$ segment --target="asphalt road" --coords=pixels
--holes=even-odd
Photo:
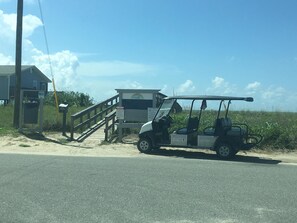
[[[167,223],[180,222],[184,223],[197,222],[209,223],[258,222],[296,222],[297,216],[297,166],[281,165],[274,163],[237,162],[180,158],[148,156],[129,158],[102,158],[13,155],[0,154],[0,222],[32,222],[67,222],[71,223],[80,222],[163,222]]]

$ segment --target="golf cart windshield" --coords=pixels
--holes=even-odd
[[[167,99],[169,100],[164,100],[162,105],[158,111],[155,117],[155,120],[158,120],[162,118],[163,117],[168,115],[175,101],[175,99]]]

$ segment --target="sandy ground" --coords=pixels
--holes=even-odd
[[[92,142],[86,140],[82,142],[70,141],[65,137],[60,134],[47,133],[42,135],[23,135],[16,137],[8,136],[4,136],[0,137],[0,153],[32,154],[39,155],[49,155],[72,156],[114,156],[119,156],[128,157],[140,155],[135,146],[131,143],[107,143],[98,141],[98,142],[90,141]]]
[[[109,143],[97,141],[90,141],[86,140],[82,142],[68,141],[67,138],[57,133],[46,133],[42,135],[36,135],[28,134],[15,137],[11,136],[0,136],[0,153],[5,154],[23,154],[46,155],[75,156],[111,157],[131,157],[148,156],[145,154],[140,154],[136,147],[137,136],[132,136],[124,138],[122,143]],[[291,163],[297,166],[297,151],[285,153],[281,152],[255,151],[250,151],[246,152],[238,152],[239,161],[257,162],[262,161],[264,162],[275,161],[275,163]],[[213,151],[201,150],[176,150],[168,148],[164,148],[155,154],[160,156],[167,157],[199,158],[200,159],[216,159]]]

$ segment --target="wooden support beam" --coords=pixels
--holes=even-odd
[[[23,13],[23,0],[18,0],[17,9],[17,15],[16,36],[16,48],[15,69],[16,80],[15,87],[15,94],[14,113],[14,117],[13,124],[15,128],[19,128],[20,112],[20,106],[21,100],[20,102],[21,90],[21,75],[22,55],[22,33]]]

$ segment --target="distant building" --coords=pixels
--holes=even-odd
[[[48,83],[51,83],[51,80],[36,67],[37,66],[31,65],[24,65],[21,69],[21,89],[39,90],[45,92],[45,95],[48,91]],[[15,72],[15,66],[13,65],[0,65],[0,100],[4,101],[5,104],[9,101],[14,99],[15,89],[15,81],[16,77]]]

